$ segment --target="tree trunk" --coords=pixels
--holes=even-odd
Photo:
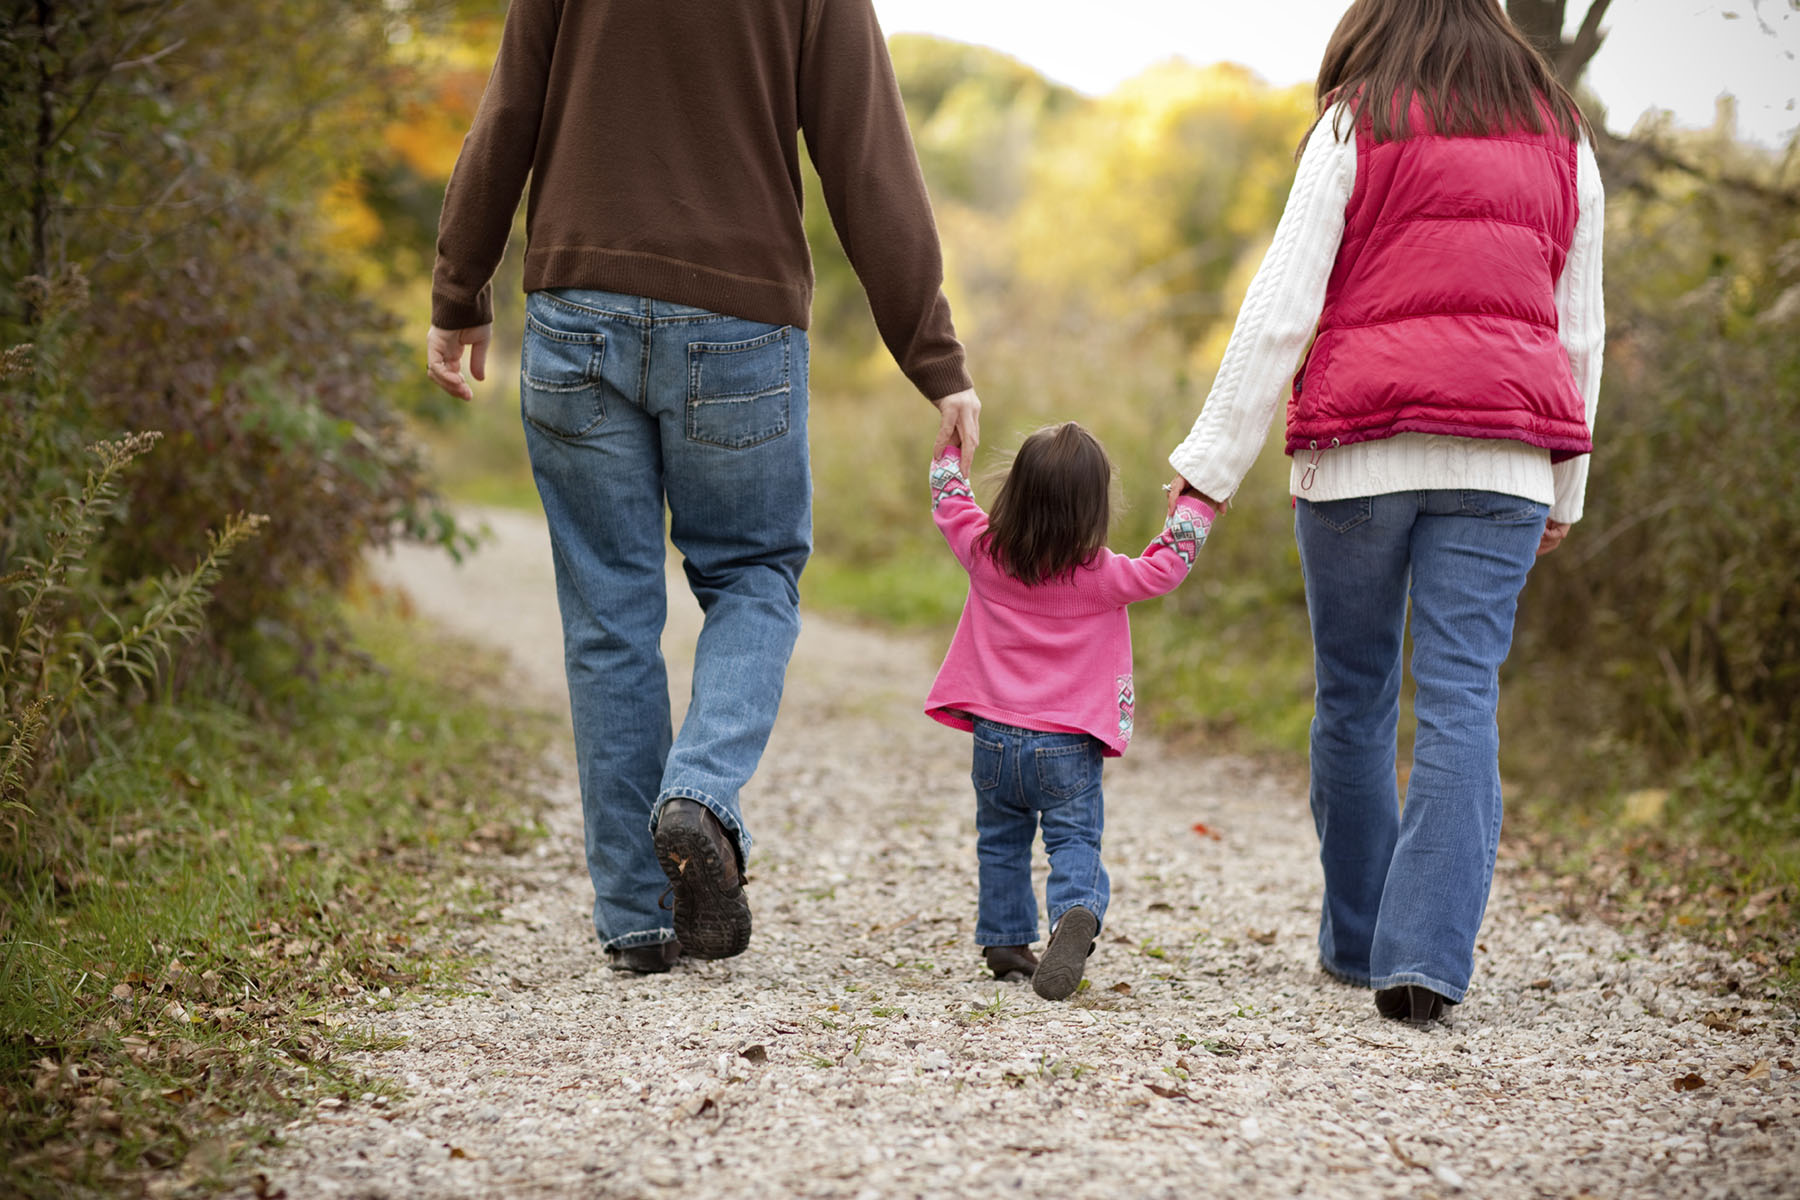
[[[1564,85],[1572,90],[1604,40],[1605,34],[1599,27],[1612,0],[1591,0],[1580,27],[1574,38],[1564,39],[1563,29],[1567,13],[1567,0],[1507,0],[1506,6],[1509,17],[1525,36],[1547,59]]]
[[[38,105],[37,129],[32,155],[30,256],[28,274],[39,277],[41,289],[49,280],[50,173],[50,155],[55,132],[54,103],[50,60],[53,52],[51,28],[55,16],[54,0],[35,0],[35,17],[38,28],[35,95]],[[33,298],[26,301],[25,324],[35,326],[40,315],[39,306]],[[28,289],[27,297],[35,294]]]

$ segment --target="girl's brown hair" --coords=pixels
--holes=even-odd
[[[1406,139],[1413,134],[1410,108],[1416,96],[1429,118],[1432,132],[1450,136],[1485,136],[1520,128],[1543,134],[1546,108],[1562,136],[1593,135],[1582,111],[1539,52],[1517,30],[1497,0],[1353,0],[1327,44],[1314,94],[1319,117],[1340,100],[1352,100],[1356,119],[1370,119],[1376,143]],[[1301,151],[1317,125],[1301,141]],[[1342,136],[1334,121],[1333,136]]]
[[[1093,558],[1104,545],[1110,518],[1110,486],[1113,466],[1098,441],[1077,423],[1071,422],[1033,432],[1021,445],[993,505],[983,547],[1000,570],[1030,586],[1064,577]]]

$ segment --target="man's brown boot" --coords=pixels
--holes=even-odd
[[[751,914],[739,872],[735,848],[714,814],[698,801],[679,797],[668,800],[662,810],[653,839],[658,860],[673,889],[673,929],[684,953],[697,958],[718,959],[739,955],[747,947],[751,932]]]

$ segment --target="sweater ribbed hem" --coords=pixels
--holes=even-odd
[[[696,307],[730,316],[770,324],[809,328],[811,282],[794,284],[735,274],[655,254],[575,246],[528,249],[524,267],[524,291],[563,287],[585,288],[629,294]]]
[[[1316,503],[1408,491],[1459,489],[1495,492],[1549,505],[1556,500],[1555,478],[1548,450],[1516,441],[1465,438],[1420,434],[1402,434],[1386,440],[1358,443],[1322,452],[1311,480],[1306,478],[1312,455],[1296,457],[1290,476],[1290,494]]]
[[[743,319],[804,329],[810,326],[811,283],[796,284],[739,275],[654,254],[568,246],[527,251],[523,284],[526,292],[551,288],[590,288],[688,305]],[[974,387],[961,354],[917,365],[905,374],[919,391],[933,401]]]

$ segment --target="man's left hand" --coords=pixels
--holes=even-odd
[[[492,323],[459,330],[445,330],[434,325],[429,328],[427,343],[428,373],[432,381],[449,394],[465,401],[473,400],[472,390],[463,373],[462,362],[464,346],[470,349],[469,371],[477,381],[485,380],[485,362],[492,334]]]
[[[941,415],[940,428],[934,441],[932,456],[934,460],[941,456],[946,446],[953,444],[960,446],[965,467],[972,462],[974,452],[979,442],[979,428],[980,402],[975,391],[968,389],[933,401]]]

